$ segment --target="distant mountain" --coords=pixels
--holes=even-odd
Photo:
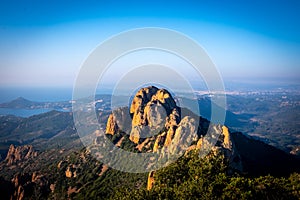
[[[38,102],[34,102],[26,99],[22,97],[19,97],[9,102],[0,104],[0,107],[3,108],[30,108],[34,106],[35,107],[39,107],[43,105],[43,103]]]
[[[39,102],[31,101],[22,97],[18,97],[17,99],[12,100],[12,101],[0,104],[0,108],[4,108],[19,109],[44,109],[42,108],[48,109],[52,108],[53,109],[70,109],[71,107],[71,103],[67,101],[57,102]]]

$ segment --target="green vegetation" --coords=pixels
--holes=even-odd
[[[219,155],[215,156],[211,155],[202,159],[198,158],[198,154],[195,152],[191,152],[188,156],[180,158],[179,160],[171,165],[156,172],[154,176],[155,182],[154,187],[149,192],[145,188],[136,190],[125,187],[117,192],[111,199],[300,199],[300,174],[295,173],[287,177],[282,177],[264,176],[251,178],[235,174],[231,175],[227,174],[228,168],[223,156]]]
[[[112,169],[108,169],[105,173],[101,173],[104,166],[98,161],[94,159],[91,155],[86,153],[84,149],[79,153],[73,153],[65,160],[61,162],[61,163],[58,169],[57,165],[52,165],[51,171],[56,172],[51,175],[51,182],[55,183],[55,188],[54,193],[50,193],[50,198],[57,199],[65,199],[69,198],[76,199],[107,199],[119,190],[123,189],[124,185],[125,186],[132,189],[136,189],[145,188],[147,179],[147,173],[139,174],[126,173],[116,170]],[[68,166],[73,173],[72,178],[67,178],[65,174]],[[74,177],[74,173],[76,170],[76,177]]]
[[[42,151],[53,148],[72,148],[74,147],[74,141],[79,141],[79,138],[74,128],[73,124],[73,120],[72,113],[53,111],[52,111],[38,115],[35,115],[27,118],[23,118],[12,116],[6,116],[0,117],[0,152],[3,159],[6,155],[6,153],[10,144],[16,144],[20,145],[31,144],[37,149]]]
[[[83,148],[82,150],[70,153],[63,158],[53,160],[49,166],[46,161],[38,161],[46,163],[40,170],[45,176],[43,187],[36,183],[30,183],[32,175],[24,174],[19,179],[29,183],[31,188],[25,187],[26,197],[34,199],[39,196],[45,199],[292,199],[300,199],[300,174],[294,173],[285,177],[281,176],[254,176],[250,177],[244,174],[228,174],[229,170],[229,165],[222,153],[215,155],[211,154],[203,158],[199,158],[198,152],[192,151],[167,167],[159,170],[154,173],[154,178],[155,182],[153,187],[149,192],[146,187],[148,173],[134,174],[136,173],[127,173],[111,169],[103,170],[105,167]],[[11,196],[15,190],[13,186],[14,183],[0,178],[1,183],[0,188],[4,195]],[[71,177],[66,177],[66,171],[69,169],[72,173]],[[50,184],[54,184],[55,188],[53,192],[49,190]],[[51,152],[55,155],[58,152]]]

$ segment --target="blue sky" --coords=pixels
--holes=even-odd
[[[161,27],[173,29],[189,36],[197,41],[207,52],[218,68],[224,79],[277,79],[300,80],[300,1],[294,1],[144,1],[91,1],[84,3],[77,1],[15,1],[0,1],[0,86],[4,87],[13,86],[50,86],[71,87],[82,64],[92,50],[108,37],[129,29],[144,27]]]

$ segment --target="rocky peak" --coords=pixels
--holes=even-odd
[[[230,136],[228,128],[226,126],[222,126],[222,134],[224,138],[223,140],[223,144],[224,148],[230,149],[231,151],[232,147],[232,140]]]
[[[115,119],[115,116],[112,114],[110,114],[107,121],[106,131],[106,135],[107,134],[115,135],[113,134],[117,133],[118,129],[118,127],[117,123]]]
[[[151,87],[142,88],[137,92],[132,101],[130,108],[130,112],[132,115],[142,110],[143,110],[144,106],[150,101],[152,97],[158,90],[159,89],[153,86],[149,86]]]
[[[166,110],[167,114],[169,114],[171,113],[173,109],[177,107],[175,102],[173,98],[169,92],[167,90],[163,89],[160,89],[152,96],[151,101],[153,102],[158,101],[163,105]]]
[[[149,112],[149,107],[150,107],[154,105],[162,105],[164,109],[168,116],[176,106],[176,104],[173,98],[169,92],[167,90],[163,89],[159,89],[153,86],[149,86],[151,87],[142,88],[137,92],[132,101],[130,108],[130,112],[132,116],[136,115],[140,115],[140,117],[144,117],[141,121],[142,122],[147,119],[143,116],[145,112],[145,110]],[[139,125],[143,123],[135,123]]]
[[[13,144],[11,144],[8,151],[5,161],[7,162],[7,165],[12,165],[17,163],[17,162],[26,160],[30,158],[33,158],[37,156],[37,152],[33,149],[32,145],[27,145],[15,147]]]
[[[126,111],[121,109],[117,109],[109,116],[106,129],[107,134],[114,134],[121,130],[130,134],[129,139],[136,144],[136,149],[141,152],[144,147],[147,152],[156,152],[166,156],[175,155],[180,155],[185,152],[187,153],[194,149],[202,150],[207,149],[213,153],[222,153],[227,159],[232,167],[238,170],[242,170],[241,160],[240,157],[235,149],[235,145],[230,132],[226,126],[218,125],[212,125],[209,127],[210,122],[188,111],[177,106],[175,101],[169,92],[164,89],[159,89],[151,85],[150,87],[142,88],[137,92],[132,101],[129,111],[130,115],[125,116]],[[151,189],[154,182],[154,172],[150,172],[148,179],[148,184],[147,188]],[[129,124],[130,128],[125,131],[123,124]],[[217,141],[217,143],[212,147],[211,141]],[[204,135],[208,133],[208,138]]]
[[[174,125],[179,122],[180,114],[176,111],[177,106],[172,96],[167,90],[163,89],[159,89],[153,86],[143,88],[139,90],[133,99],[130,109],[130,112],[132,116],[132,128],[130,138],[134,143],[139,143],[140,138],[142,133],[145,132],[151,135],[151,131],[156,130],[153,132],[157,133],[165,127],[163,126],[169,126]],[[168,120],[168,125],[166,125],[166,120]]]
[[[153,86],[150,86],[145,88],[141,88],[135,95],[130,106],[129,111],[130,115],[126,115],[126,111],[120,109],[114,110],[112,114],[108,118],[106,129],[106,133],[113,135],[119,131],[128,132],[130,135],[130,140],[137,144],[139,144],[141,138],[146,138],[150,135],[156,134],[165,128],[170,128],[174,129],[175,125],[176,127],[180,121],[180,110],[177,106],[171,94],[167,90],[163,89],[159,89]]]
[[[182,118],[181,113],[181,108],[176,105],[175,101],[171,95],[167,90],[158,88],[151,85],[150,87],[142,88],[137,92],[132,101],[129,111],[131,115],[126,117],[124,109],[117,109],[110,115],[107,122],[106,133],[113,135],[119,131],[125,131],[130,134],[129,139],[137,145],[137,149],[141,151],[143,147],[153,146],[152,152],[164,151],[167,147],[169,151],[178,151],[177,145],[182,145],[184,142],[180,140],[188,140],[188,143],[195,143],[190,147],[181,147],[185,149],[198,149],[206,147],[209,147],[209,142],[199,135],[198,124],[200,125],[200,129],[203,129],[201,122],[199,122],[197,118],[187,115]],[[214,125],[211,129],[215,134],[220,135],[217,146],[221,147],[227,151],[233,151],[234,146],[228,129],[226,126]],[[124,130],[125,126],[121,124],[129,124],[130,128]],[[143,138],[151,138],[151,140],[140,140]],[[147,144],[152,142],[152,145]],[[198,133],[193,135],[192,133]]]

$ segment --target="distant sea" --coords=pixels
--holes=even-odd
[[[0,108],[0,116],[3,115],[13,115],[21,117],[28,117],[39,114],[48,112],[54,110],[52,109],[16,109],[4,108]],[[64,111],[65,112],[69,110],[55,109],[56,110],[60,111]]]
[[[31,101],[42,102],[52,102],[67,101],[72,100],[72,96],[73,88],[12,88],[14,87],[8,88],[0,87],[0,103],[8,102],[13,100],[19,97],[22,97]],[[101,91],[97,89],[97,94],[111,94],[111,89],[102,89]]]
[[[19,97],[22,97],[31,101],[40,102],[53,102],[68,101],[72,100],[72,96],[73,88],[28,88],[0,87],[0,103],[3,103],[11,101]],[[18,109],[0,108],[0,115],[14,115],[22,117],[26,117],[51,111],[52,109]],[[107,90],[102,90],[104,91],[97,91],[97,94],[107,94],[111,91]],[[69,111],[67,110],[57,109],[55,110],[62,111]]]
[[[68,101],[72,99],[72,88],[0,88],[0,103],[8,102],[15,99],[19,97],[22,97],[31,101],[42,102],[51,102],[64,101]],[[27,117],[51,111],[52,109],[16,109],[4,108],[0,108],[0,115],[14,115],[22,117]],[[58,110],[61,111],[66,111],[64,110]]]
[[[47,102],[68,101],[72,99],[72,88],[0,88],[0,103],[8,102],[15,99],[19,97],[22,97],[31,101],[46,102]]]

